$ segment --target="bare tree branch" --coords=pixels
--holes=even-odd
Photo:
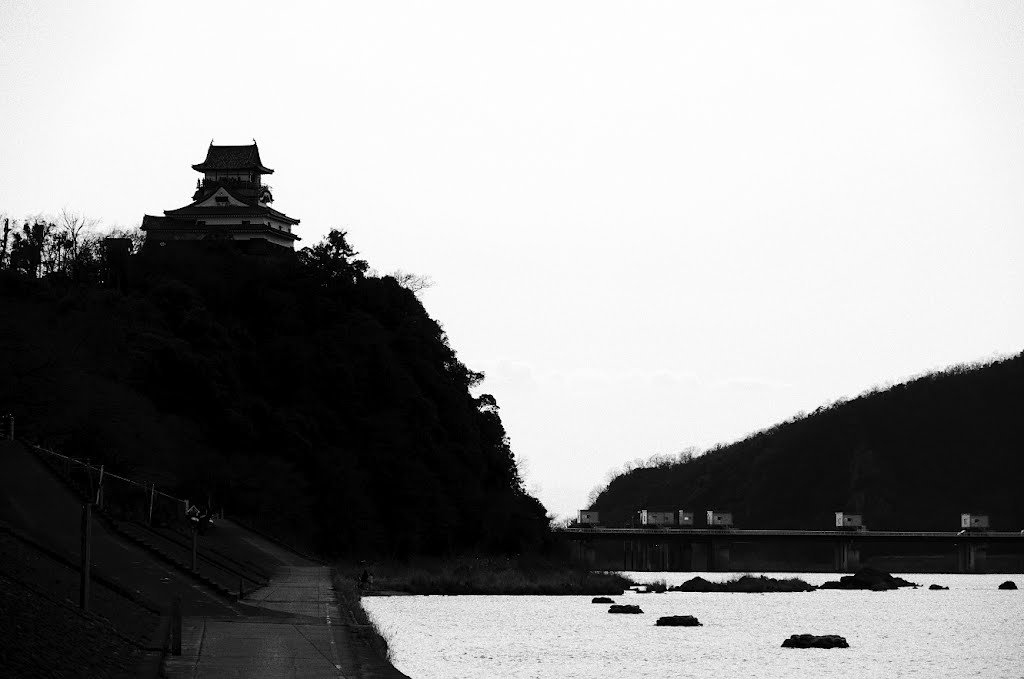
[[[434,282],[429,276],[423,275],[415,274],[398,269],[392,273],[387,274],[397,281],[400,286],[409,290],[415,294],[417,294],[423,290],[433,287]]]

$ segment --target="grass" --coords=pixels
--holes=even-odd
[[[587,569],[537,557],[503,558],[497,557],[462,557],[453,559],[419,559],[412,563],[391,562],[375,563],[372,567],[374,578],[373,592],[399,592],[412,594],[465,595],[618,595],[635,582],[615,573],[592,572]],[[347,571],[339,566],[339,571],[353,573],[352,583],[362,568],[349,567]]]
[[[332,580],[338,602],[341,615],[349,618],[346,622],[352,623],[361,633],[357,635],[378,655],[391,661],[390,649],[386,634],[379,629],[361,605],[361,593],[356,580],[345,576],[346,571],[341,565],[334,569]]]
[[[764,576],[756,576],[749,574],[744,574],[727,581],[719,583],[710,582],[698,577],[670,589],[676,591],[725,592],[757,593],[778,592],[798,592],[813,591],[817,588],[798,578],[777,579]]]

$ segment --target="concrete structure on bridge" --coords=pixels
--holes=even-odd
[[[640,511],[640,524],[643,526],[675,526],[676,516],[675,512],[669,511],[656,511],[644,509]]]
[[[845,512],[835,512],[835,528],[865,529],[862,515],[858,514],[853,514]]]
[[[707,510],[706,517],[707,526],[712,527],[720,527],[724,528],[731,527],[734,525],[732,513],[715,510]]]
[[[973,513],[962,513],[960,525],[961,529],[974,530],[987,530],[989,527],[989,519],[988,515]]]

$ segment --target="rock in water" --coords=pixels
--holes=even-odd
[[[1006,581],[1001,584],[997,587],[1001,590],[1014,590],[1018,589],[1016,583],[1013,581]]]
[[[701,577],[697,576],[672,589],[687,592],[712,592],[717,590],[715,584]]]
[[[841,577],[839,581],[830,581],[822,584],[819,589],[852,589],[878,591],[884,591],[897,589],[901,587],[916,587],[915,584],[881,570],[869,567],[865,567],[858,570],[855,574]]]
[[[849,644],[844,637],[836,635],[822,635],[800,634],[798,635],[793,635],[782,643],[782,647],[787,648],[822,648],[826,649],[835,648],[848,648]]]
[[[703,626],[696,617],[688,615],[680,615],[676,616],[668,616],[660,617],[656,622],[656,626]]]
[[[597,604],[614,604],[613,598],[605,597],[596,597],[592,599],[592,603]]]
[[[937,584],[933,584],[929,586],[929,590],[948,590],[949,588],[950,587],[942,586]]]
[[[608,613],[633,614],[639,614],[644,613],[638,605],[612,605],[609,609]]]

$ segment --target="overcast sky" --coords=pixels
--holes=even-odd
[[[465,363],[488,374],[483,389],[495,395],[529,487],[557,515],[573,514],[608,471],[631,459],[727,442],[828,402],[933,369],[1024,350],[1024,4],[1018,2],[510,2],[506,3],[62,2],[0,1],[0,212],[17,217],[69,208],[118,226],[188,204],[208,145],[258,142],[278,209],[300,220],[301,246],[315,243],[331,228],[342,228],[374,269],[428,274],[436,283],[420,297]]]

